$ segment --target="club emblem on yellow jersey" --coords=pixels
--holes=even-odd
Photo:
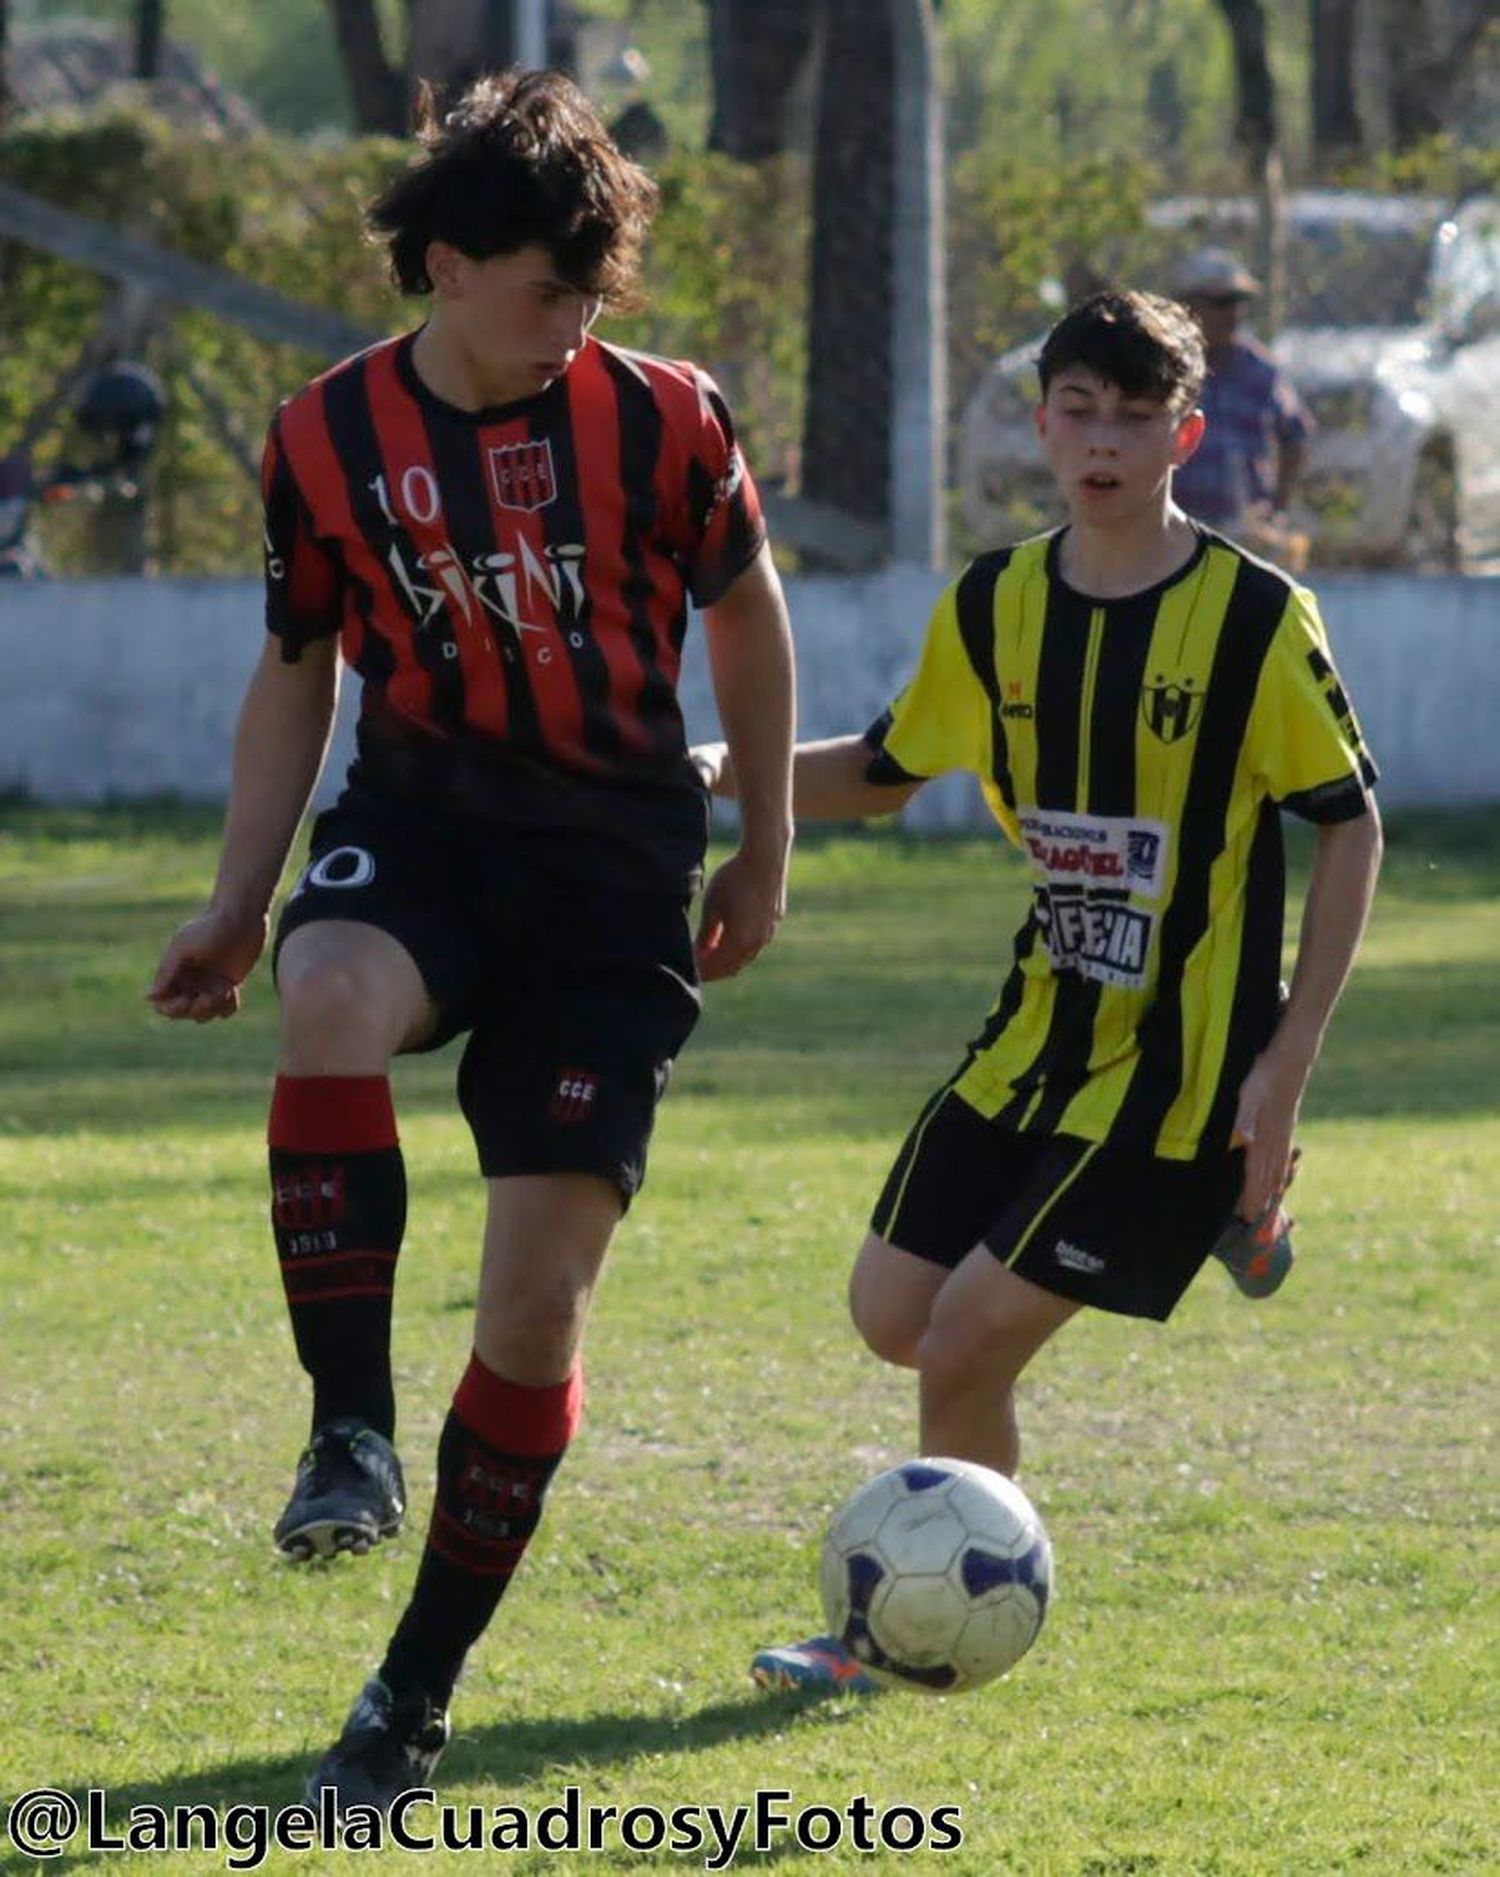
[[[1142,710],[1148,727],[1162,742],[1170,744],[1183,739],[1196,728],[1201,715],[1204,698],[1204,690],[1195,687],[1192,679],[1170,681],[1158,672],[1153,683],[1142,689]]]

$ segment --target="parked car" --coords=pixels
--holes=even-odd
[[[1295,193],[1288,202],[1287,300],[1284,323],[1271,348],[1317,420],[1294,506],[1293,525],[1311,535],[1316,560],[1452,570],[1500,555],[1500,202],[1481,194],[1453,206],[1435,198],[1330,190]],[[961,426],[959,472],[966,521],[986,540],[1002,540],[1061,518],[1032,427],[1038,338],[1005,354],[990,367],[966,408]],[[1164,286],[1176,258],[1208,243],[1252,253],[1258,212],[1250,198],[1178,198],[1152,205],[1138,276],[1121,268],[1114,277],[1147,286]]]

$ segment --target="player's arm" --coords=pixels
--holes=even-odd
[[[792,834],[790,773],[795,716],[794,656],[786,606],[769,548],[765,546],[705,613],[705,628],[713,689],[738,785],[742,831],[737,852],[714,873],[705,891],[698,938],[699,968],[706,980],[734,975],[769,943],[785,910],[787,871]]]
[[[850,735],[796,745],[793,766],[793,811],[798,820],[852,820],[891,814],[900,809],[922,785],[922,778],[885,783],[869,780],[875,753],[864,735]],[[697,746],[692,754],[711,792],[722,799],[738,799],[735,766],[725,743]]]
[[[1300,437],[1283,438],[1278,447],[1276,484],[1272,499],[1274,513],[1284,514],[1290,505],[1302,472],[1306,455],[1306,445]]]
[[[1246,1143],[1244,1184],[1240,1204],[1242,1217],[1256,1218],[1287,1179],[1299,1104],[1319,1055],[1328,1024],[1348,976],[1365,927],[1379,869],[1383,843],[1379,816],[1372,796],[1366,795],[1363,814],[1319,828],[1289,998],[1271,1043],[1257,1059],[1241,1089],[1235,1127]]]
[[[167,946],[147,996],[161,1016],[200,1022],[232,1015],[239,1005],[239,988],[264,948],[272,897],[319,773],[330,737],[338,690],[338,641],[333,635],[310,640],[295,663],[283,660],[279,639],[269,634],[241,707],[234,747],[232,779],[217,876],[207,909],[180,929]]]

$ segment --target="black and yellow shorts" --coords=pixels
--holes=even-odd
[[[872,1216],[872,1230],[900,1249],[951,1269],[980,1244],[1025,1279],[1053,1293],[1117,1313],[1165,1321],[1206,1259],[1239,1194],[1244,1156],[1236,1151],[1181,1162],[1071,1136],[1021,1134],[987,1120],[948,1087],[931,1100],[901,1148]]]

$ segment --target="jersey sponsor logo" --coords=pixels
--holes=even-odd
[[[1070,970],[1097,982],[1130,988],[1143,986],[1154,923],[1153,915],[1118,899],[1091,898],[1083,888],[1053,887],[1038,895],[1037,916],[1055,969]]]
[[[1033,862],[1051,883],[1095,882],[1156,898],[1162,889],[1168,845],[1168,831],[1165,823],[1125,816],[1102,816],[1024,809],[1019,817],[1024,845]]]
[[[594,1111],[599,1085],[599,1078],[594,1072],[563,1068],[548,1106],[548,1117],[559,1125],[576,1125],[588,1120]]]
[[[1105,1259],[1078,1246],[1065,1239],[1060,1239],[1054,1247],[1054,1259],[1060,1266],[1087,1275],[1098,1275],[1106,1269]]]
[[[487,453],[492,493],[498,507],[530,513],[549,505],[556,499],[557,491],[550,439],[543,439],[491,447]]]
[[[1006,683],[1006,696],[1000,707],[1000,717],[1009,720],[1031,720],[1035,714],[1032,704],[1024,699],[1022,686],[1019,681],[1011,680]]]
[[[467,564],[447,541],[420,554],[407,554],[398,540],[389,542],[387,562],[405,599],[418,632],[426,631],[455,610],[467,628],[490,618],[506,629],[505,650],[511,657],[526,633],[549,637],[549,626],[540,615],[549,613],[575,650],[586,642],[580,624],[586,601],[583,567],[586,549],[579,543],[545,544],[539,553],[526,538],[517,536],[514,550],[472,555]],[[537,663],[551,662],[550,643],[530,648]],[[444,656],[457,658],[458,647],[450,641],[444,645]]]
[[[1159,672],[1153,683],[1142,688],[1142,710],[1147,726],[1158,739],[1167,744],[1179,742],[1196,729],[1201,717],[1204,700],[1204,690],[1195,687],[1193,679],[1169,680]]]

